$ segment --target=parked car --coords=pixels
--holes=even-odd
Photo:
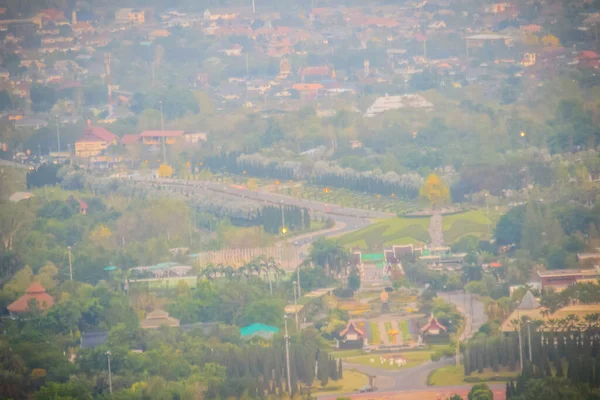
[[[365,393],[372,392],[376,391],[376,388],[370,385],[367,385],[359,389],[360,394],[361,393]]]

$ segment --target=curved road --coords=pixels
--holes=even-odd
[[[209,191],[223,195],[247,199],[258,204],[282,204],[309,209],[314,214],[320,214],[332,219],[335,223],[334,228],[317,232],[312,234],[290,239],[298,246],[306,246],[320,236],[335,236],[362,228],[370,224],[372,219],[379,218],[389,218],[395,216],[394,214],[346,207],[311,200],[292,197],[276,193],[261,190],[251,191],[242,186],[232,185],[211,181],[191,181],[179,179],[153,179],[136,175],[128,177],[134,181],[148,184],[159,183],[179,190],[184,189],[192,194],[204,191]]]
[[[435,370],[447,365],[452,365],[456,362],[454,358],[446,358],[436,362],[427,362],[416,367],[397,371],[383,369],[360,364],[355,364],[344,362],[344,368],[353,369],[371,376],[377,376],[376,386],[381,390],[385,392],[392,392],[439,391],[447,391],[446,388],[431,387],[427,385],[427,379],[430,373]],[[483,304],[472,295],[461,291],[454,292],[442,292],[438,294],[439,297],[455,305],[467,318],[467,323],[461,341],[470,338],[487,320]],[[455,390],[470,388],[470,384],[452,388]],[[377,392],[377,397],[381,396],[381,392]],[[328,398],[326,395],[322,398]]]

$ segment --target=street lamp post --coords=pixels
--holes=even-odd
[[[111,366],[111,358],[110,360],[111,353],[112,352],[108,351],[106,353],[108,360],[108,369],[109,387],[109,392],[112,396],[112,385]]]
[[[531,331],[530,333],[531,322],[529,319],[527,322],[528,338],[529,356],[529,361],[532,362],[532,355],[531,338]]]
[[[294,303],[294,305],[297,306],[297,302],[296,287],[297,282],[293,280]],[[295,317],[296,327],[296,331],[299,332],[299,322],[297,308],[296,306],[295,311]]]
[[[486,215],[487,219],[487,225],[488,235],[491,239],[491,232],[490,223],[489,212],[488,197],[488,193],[486,192],[484,196],[485,196]]]
[[[163,110],[162,101],[159,101],[160,110],[161,124],[161,132],[163,135],[163,159],[165,164],[167,164],[166,145],[166,139],[164,135],[164,123]]]
[[[518,334],[519,354],[521,371],[523,370],[523,351],[522,347],[521,328],[521,322],[519,319],[518,330]]]
[[[71,246],[68,246],[68,254],[69,266],[69,270],[70,280],[72,281],[73,276],[72,269],[72,261]]]
[[[291,385],[290,365],[289,344],[289,340],[290,338],[288,334],[287,319],[287,314],[285,314],[284,317],[285,335],[284,340],[285,338],[286,361],[287,373],[287,380],[288,388],[290,396],[291,398],[291,390],[292,392]]]
[[[56,117],[56,123],[57,141],[57,145],[58,151],[60,154],[61,149],[60,140],[59,120],[59,116],[57,114]]]
[[[297,270],[297,282],[298,294],[298,298],[302,297],[301,296],[301,292],[300,269],[300,265],[298,265]]]

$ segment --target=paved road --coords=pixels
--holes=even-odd
[[[470,329],[465,332],[463,339],[471,337],[481,326],[487,322],[487,315],[486,315],[483,303],[479,301],[476,297],[468,293],[461,291],[456,291],[454,292],[448,292],[438,293],[438,296],[456,305],[463,313],[471,315],[471,322]]]
[[[368,393],[358,393],[342,395],[338,394],[318,396],[319,400],[333,400],[342,397],[347,397],[358,400],[445,400],[452,395],[457,394],[466,399],[467,395],[471,388],[471,385],[461,385],[463,386],[443,387],[433,387],[423,390],[405,390],[379,391]],[[505,385],[501,384],[488,385],[493,392],[494,396],[494,400],[505,400]]]
[[[315,214],[320,214],[332,219],[336,223],[335,228],[310,235],[304,235],[296,240],[292,240],[296,245],[301,246],[307,245],[320,236],[335,236],[362,228],[370,224],[372,219],[393,217],[394,214],[345,207],[311,200],[296,198],[276,193],[261,190],[251,191],[241,186],[211,181],[190,181],[175,179],[161,179],[157,180],[142,176],[131,176],[132,180],[149,183],[159,183],[164,186],[169,186],[175,189],[185,189],[192,192],[210,191],[225,196],[232,196],[246,199],[253,202],[265,204],[277,204],[292,205],[309,209]]]
[[[405,391],[426,390],[431,389],[427,384],[427,377],[433,371],[447,365],[452,365],[456,362],[454,358],[447,358],[436,362],[428,362],[413,368],[405,369],[397,371],[378,368],[360,364],[344,363],[345,368],[354,369],[365,374],[377,377],[377,387],[383,390],[401,390]],[[462,339],[471,337],[487,319],[483,304],[473,296],[462,291],[452,292],[439,293],[438,296],[456,305],[461,311],[466,310],[467,315],[472,314],[472,323],[467,325]]]

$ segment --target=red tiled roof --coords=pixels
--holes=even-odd
[[[579,59],[596,59],[600,57],[596,52],[592,51],[582,51],[579,55]]]
[[[40,309],[45,310],[51,307],[54,303],[54,299],[47,293],[45,288],[41,284],[37,282],[32,282],[28,288],[25,294],[6,308],[13,313],[21,313],[25,312],[29,310],[29,302],[32,298],[36,300]]]
[[[324,86],[320,84],[293,84],[292,89],[300,91],[316,91],[324,88]]]
[[[140,134],[141,137],[179,137],[183,135],[185,131],[181,130],[168,131],[152,130],[148,130],[150,131],[145,131]]]
[[[84,136],[77,142],[92,142],[97,141],[112,142],[118,139],[118,137],[109,131],[102,127],[88,126],[84,131]]]
[[[498,262],[493,262],[488,265],[493,268],[497,268],[502,267],[502,264]]]
[[[352,331],[356,332],[359,336],[364,337],[364,332],[356,327],[356,325],[351,321],[345,329],[341,332],[340,331],[340,336],[345,336],[348,332],[352,332]]]
[[[64,13],[55,8],[52,8],[48,9],[44,9],[40,11],[40,15],[41,14],[43,19],[50,21],[56,21],[62,19],[64,19]]]
[[[139,141],[140,137],[139,135],[135,134],[126,134],[120,139],[120,143],[124,145],[128,145],[137,143]]]
[[[323,76],[331,74],[331,69],[329,66],[325,65],[323,66],[301,67],[298,71],[298,75],[303,76]]]
[[[425,332],[432,328],[436,327],[441,330],[446,331],[447,331],[447,328],[442,325],[432,314],[427,324],[421,328],[421,332]]]

